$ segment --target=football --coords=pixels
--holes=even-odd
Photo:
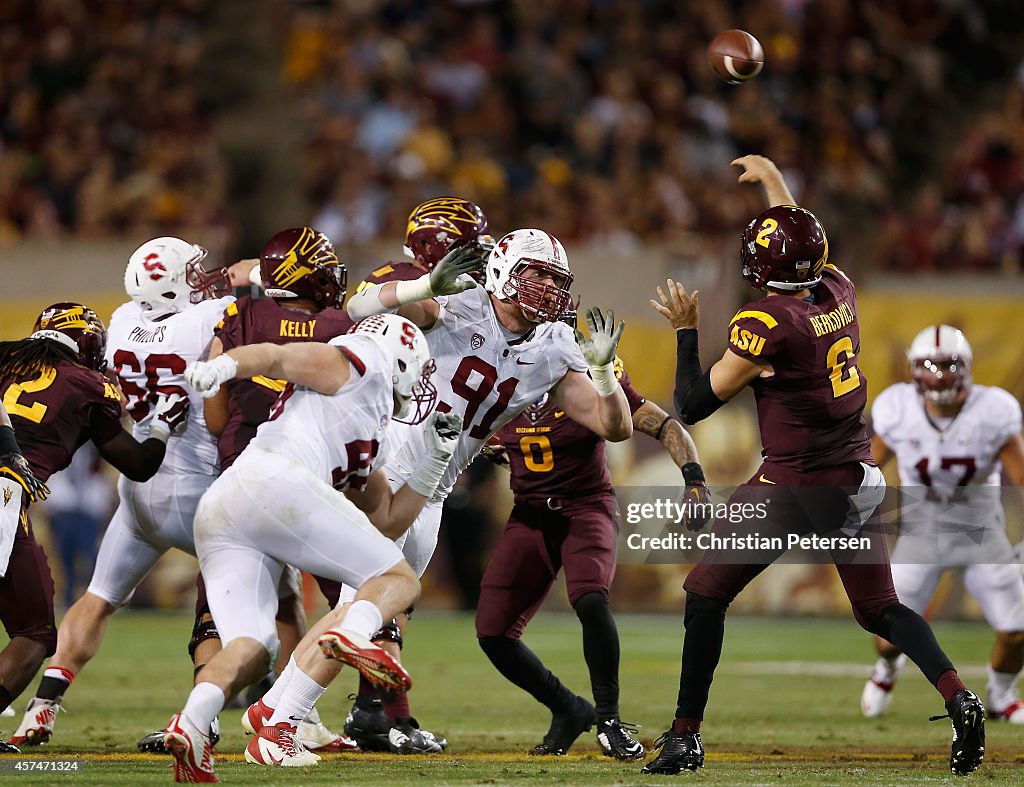
[[[730,84],[739,84],[754,77],[762,70],[764,63],[764,51],[759,41],[748,32],[738,29],[729,29],[717,34],[708,47],[708,59],[712,69],[720,79]]]

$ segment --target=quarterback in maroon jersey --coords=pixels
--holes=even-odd
[[[300,341],[326,341],[348,332],[353,323],[341,308],[345,299],[348,271],[337,255],[328,237],[310,227],[296,227],[277,232],[262,249],[256,277],[269,298],[259,299],[244,295],[226,309],[223,320],[217,325],[209,356],[210,360],[235,347],[260,343],[287,344]],[[218,448],[221,472],[230,467],[255,435],[259,426],[267,420],[271,409],[286,381],[258,377],[228,382],[214,397],[204,400],[204,413],[210,433],[219,436]],[[188,650],[198,671],[220,648],[220,639],[206,600],[205,584],[201,575],[197,578],[196,620]],[[278,619],[282,629],[281,653],[286,657],[305,633],[305,620],[298,595],[283,597]],[[300,737],[312,750],[348,750],[354,747],[333,732],[328,736],[315,715],[311,722],[318,735],[311,737],[311,725],[301,725]],[[163,729],[144,736],[138,744],[142,751],[163,752]],[[324,578],[317,581],[332,607],[338,597],[340,585]]]
[[[500,430],[490,441],[489,456],[508,460],[515,503],[507,525],[484,571],[475,626],[480,646],[501,674],[549,708],[553,716],[549,731],[531,753],[563,755],[581,733],[597,723],[597,738],[604,754],[625,760],[643,757],[645,747],[631,735],[636,730],[619,720],[619,640],[607,599],[615,569],[616,540],[619,532],[619,511],[605,460],[605,441],[589,429],[571,420],[546,396]],[[521,640],[523,630],[541,605],[559,571],[564,568],[569,599],[582,625],[584,654],[589,669],[594,705],[562,684]],[[660,440],[683,471],[688,487],[701,487],[700,497],[707,495],[694,444],[679,422],[639,394],[617,358],[614,369],[630,406],[635,428]]]
[[[729,348],[707,373],[701,371],[698,351],[699,297],[670,280],[651,305],[669,321],[677,333],[676,407],[686,423],[702,421],[748,385],[754,389],[765,460],[753,476],[733,494],[730,504],[758,503],[769,516],[736,524],[722,520],[712,533],[749,535],[768,530],[801,535],[854,534],[866,537],[868,548],[845,549],[836,541],[829,550],[860,626],[894,644],[914,661],[942,696],[953,727],[950,769],[956,776],[973,772],[984,755],[984,708],[976,695],[966,689],[923,618],[899,602],[893,584],[884,538],[875,529],[862,527],[880,501],[884,480],[872,460],[863,411],[866,400],[866,380],[857,365],[860,343],[855,289],[851,281],[828,260],[828,242],[819,221],[807,210],[797,207],[774,163],[760,156],[746,156],[733,163],[744,168],[740,182],[762,182],[771,206],[748,224],[741,238],[740,260],[743,278],[767,295],[740,308],[729,325]],[[710,548],[686,578],[685,634],[677,709],[672,727],[658,740],[660,754],[643,768],[644,773],[673,774],[702,767],[705,756],[699,733],[714,672],[721,654],[726,610],[738,593],[785,550],[768,549],[758,552]]]
[[[30,681],[46,657],[54,653],[57,641],[53,604],[54,587],[44,550],[35,540],[27,504],[38,496],[45,497],[45,482],[54,473],[67,467],[75,451],[90,439],[96,445],[100,455],[133,481],[146,481],[156,473],[163,459],[168,438],[185,427],[188,415],[188,399],[176,395],[160,397],[154,406],[155,418],[148,440],[137,442],[121,425],[122,398],[118,387],[104,376],[106,328],[92,309],[77,303],[61,302],[44,309],[35,323],[33,334],[25,340],[0,342],[0,392],[26,459],[38,486],[22,484],[27,492],[6,573],[0,581],[0,617],[11,640],[0,654],[0,710],[9,706]],[[17,446],[0,442],[4,468],[18,468]],[[12,737],[10,744],[32,742]],[[18,751],[4,743],[0,751]]]

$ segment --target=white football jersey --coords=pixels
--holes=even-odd
[[[959,519],[985,526],[1002,526],[1001,506],[989,505],[990,514],[979,517],[978,506],[983,501],[993,504],[998,502],[998,492],[984,492],[977,487],[999,487],[1001,464],[998,457],[1000,451],[1009,439],[1022,431],[1021,405],[1010,393],[998,387],[973,385],[959,414],[949,421],[939,421],[927,415],[923,398],[912,384],[900,383],[891,386],[878,395],[872,407],[873,428],[896,455],[901,486],[921,490],[924,501],[944,510],[942,520],[951,522]],[[956,503],[976,502],[973,511],[955,512]]]
[[[436,298],[440,306],[438,321],[425,334],[437,369],[431,378],[438,391],[437,411],[462,415],[464,426],[455,453],[438,486],[434,499],[446,499],[459,475],[475,457],[491,435],[560,382],[569,370],[586,373],[588,367],[571,329],[561,322],[539,324],[527,339],[510,344],[490,302],[489,294],[480,286],[456,295]],[[408,479],[425,453],[425,424],[411,426],[396,422],[391,426],[396,452],[385,468],[391,478]]]
[[[109,368],[115,371],[127,400],[126,408],[135,423],[134,434],[140,440],[147,436],[157,395],[177,393],[190,397],[189,426],[183,435],[170,437],[161,469],[175,472],[214,475],[219,473],[216,440],[209,432],[205,422],[202,396],[186,383],[183,373],[187,364],[207,358],[215,327],[222,318],[225,308],[235,300],[231,295],[222,298],[204,301],[158,321],[150,320],[146,311],[133,301],[121,305],[113,314],[109,325],[106,357]]]
[[[313,471],[317,476],[338,489],[361,489],[372,471],[382,464],[387,454],[387,432],[394,409],[392,374],[394,360],[371,335],[340,335],[329,342],[348,358],[353,368],[349,381],[333,395],[325,395],[300,386],[288,385],[274,405],[269,420],[260,425],[251,445],[268,452],[282,454]]]

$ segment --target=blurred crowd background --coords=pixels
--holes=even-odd
[[[200,243],[226,261],[256,254],[266,238],[284,226],[309,222],[332,237],[356,280],[399,250],[409,209],[424,199],[448,193],[475,200],[487,212],[495,236],[517,226],[542,226],[568,243],[580,288],[598,280],[632,318],[625,346],[634,381],[665,406],[671,386],[671,338],[640,309],[662,275],[680,275],[719,296],[705,307],[717,321],[747,297],[733,270],[739,230],[763,205],[758,189],[736,187],[733,158],[759,152],[779,163],[800,202],[813,208],[828,229],[834,258],[862,282],[862,321],[873,393],[903,373],[905,341],[926,321],[947,320],[966,327],[981,357],[981,379],[1024,393],[1020,342],[1007,341],[1004,319],[1012,319],[1024,245],[1024,3],[1014,0],[338,0],[6,0],[0,4],[0,258],[7,273],[30,271],[22,285],[10,277],[0,301],[0,334],[22,336],[27,313],[77,292],[58,291],[64,282],[84,281],[101,314],[124,298],[119,278],[129,251],[147,238],[171,233]],[[483,473],[451,508],[462,521],[440,582],[469,587],[486,542],[472,527],[506,482]],[[739,409],[696,432],[702,452],[726,484],[741,480],[758,447],[748,412]],[[765,45],[766,67],[756,79],[735,88],[718,81],[705,62],[706,44],[718,31],[732,27],[748,29]],[[616,480],[648,483],[666,471],[642,439],[619,464]],[[96,493],[73,515],[103,522],[109,502]],[[83,582],[73,575],[88,546],[69,540],[68,585]],[[150,592],[152,603],[172,603],[180,596],[173,590]],[[83,458],[79,478],[92,479],[94,460]],[[661,584],[661,593],[677,602],[677,584]]]

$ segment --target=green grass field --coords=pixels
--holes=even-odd
[[[499,677],[476,646],[471,615],[419,614],[413,623],[404,656],[414,678],[412,709],[425,727],[447,735],[451,745],[445,756],[425,758],[351,754],[334,756],[309,769],[259,769],[240,760],[245,738],[238,724],[240,709],[222,714],[223,738],[217,750],[217,774],[227,783],[391,785],[504,784],[661,784],[685,781],[707,784],[912,784],[953,782],[947,766],[950,729],[948,721],[928,723],[927,716],[943,712],[939,697],[918,673],[906,672],[889,716],[871,722],[860,717],[859,696],[873,653],[870,641],[852,621],[736,618],[728,622],[725,654],[714,685],[703,735],[709,758],[702,772],[674,777],[643,777],[636,762],[622,763],[601,757],[592,732],[584,735],[567,758],[531,758],[523,754],[542,737],[551,719],[547,711]],[[183,703],[191,682],[191,667],[184,648],[192,620],[184,616],[124,612],[115,617],[99,657],[77,678],[57,722],[55,740],[29,756],[85,756],[85,772],[59,776],[0,773],[0,780],[23,783],[138,784],[171,781],[170,758],[138,755],[133,744],[140,734],[164,724]],[[664,730],[674,712],[682,620],[668,616],[622,616],[618,619],[623,647],[621,677],[623,718],[642,725],[641,736],[648,744]],[[546,613],[532,623],[526,640],[572,688],[589,696],[578,625],[573,615]],[[986,763],[971,781],[986,783],[1024,783],[1024,728],[989,724]],[[939,624],[937,635],[977,692],[984,691],[984,665],[991,642],[991,631],[978,624]],[[327,725],[341,729],[354,679],[344,673],[320,704]],[[7,734],[17,720],[3,719]]]

